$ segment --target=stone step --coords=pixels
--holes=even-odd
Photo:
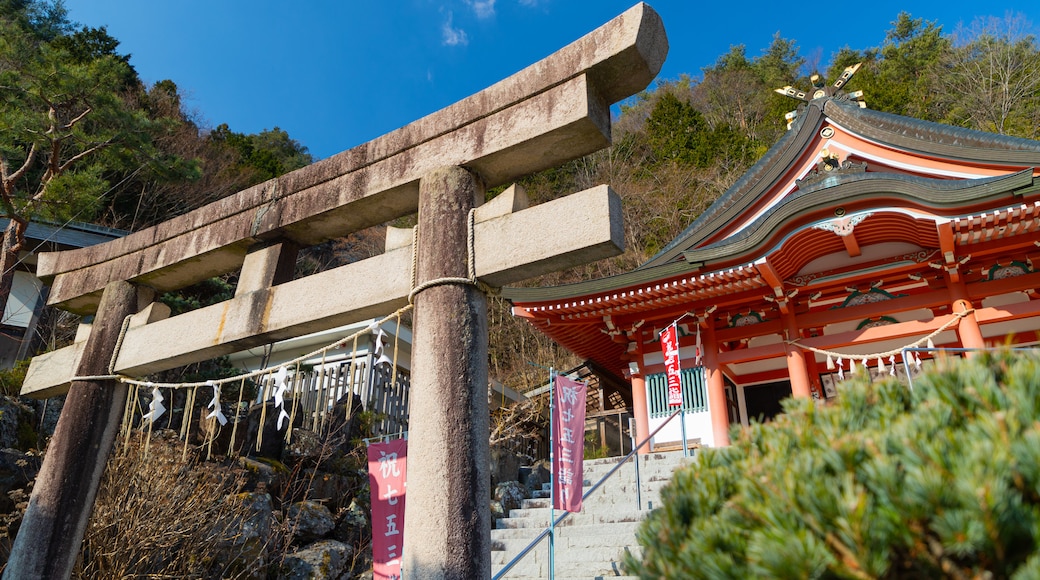
[[[556,565],[577,563],[595,566],[600,563],[605,562],[612,563],[605,569],[607,573],[613,570],[613,563],[620,563],[623,559],[626,549],[637,556],[642,552],[637,547],[627,546],[615,546],[585,547],[578,549],[565,548],[558,545],[555,554]],[[539,564],[548,563],[548,547],[540,547],[540,549],[527,554],[524,561]],[[492,552],[492,566],[504,567],[513,557],[505,551]]]
[[[583,502],[583,512],[571,514],[557,527],[555,534],[555,578],[562,580],[598,578],[635,578],[625,575],[623,563],[626,551],[637,555],[641,552],[634,536],[640,524],[650,512],[649,506],[659,501],[661,489],[670,481],[674,471],[694,459],[677,452],[652,454],[639,458],[639,485],[635,484],[635,463],[628,461]],[[495,529],[491,530],[493,571],[497,573],[536,537],[545,530],[551,515],[559,516],[562,512],[549,509],[551,484],[547,483],[532,499],[523,500],[519,509],[510,510],[509,517],[497,520]],[[544,579],[549,576],[548,538],[544,539],[503,577],[510,580]],[[620,457],[584,461],[583,478],[586,491],[617,465]],[[639,509],[637,497],[642,500],[644,509]]]
[[[646,510],[637,510],[633,509],[627,510],[619,509],[604,513],[591,513],[585,512],[573,513],[560,523],[559,526],[572,526],[595,525],[623,522],[639,522],[650,512]],[[528,518],[506,518],[497,520],[496,529],[524,527],[545,527],[548,523],[548,510],[545,511],[546,517],[536,519],[532,517]]]
[[[602,527],[597,527],[587,530],[584,534],[576,535],[561,535],[562,528],[558,530],[554,541],[557,549],[614,548],[633,548],[636,544],[634,540],[636,527],[634,526],[630,529],[616,529],[612,528],[608,531],[604,531]],[[518,553],[529,545],[534,536],[530,538],[509,538],[492,540],[492,549],[494,554],[512,555]],[[548,539],[544,538],[534,550],[547,550]],[[508,558],[501,562],[509,561]]]
[[[627,522],[617,522],[607,525],[584,526],[559,526],[556,531],[556,539],[570,542],[571,538],[584,536],[601,535],[605,537],[627,534],[631,541],[642,520]],[[491,530],[491,537],[492,543],[502,542],[502,546],[509,551],[516,541],[521,544],[516,550],[517,552],[525,547],[534,538],[545,529],[546,525],[538,527],[497,528]]]
[[[590,559],[571,559],[571,554],[575,551],[556,551],[554,566],[555,578],[572,577],[576,578],[605,577],[617,577],[626,574],[623,559],[624,551],[617,551],[597,553],[589,552]],[[540,554],[533,552],[523,559],[516,563],[510,571],[502,577],[511,579],[526,577],[549,578],[549,568],[548,553]],[[493,563],[491,567],[492,574],[496,574],[504,568],[506,561],[502,563]]]
[[[648,510],[647,501],[659,503],[663,485],[646,487],[637,491],[634,486],[614,490],[598,491],[583,500],[583,511],[596,511],[601,508],[612,509],[616,506],[621,506],[625,509],[638,509],[642,507]],[[549,497],[535,498],[522,500],[520,509],[547,509],[551,506]]]

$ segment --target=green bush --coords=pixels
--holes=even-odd
[[[914,380],[914,391],[892,380],[872,384],[850,380],[833,406],[818,407],[808,400],[789,400],[775,421],[742,429],[730,448],[701,451],[692,465],[679,471],[662,493],[662,504],[638,530],[642,561],[631,558],[629,567],[644,578],[1040,578],[1040,557],[1037,553],[1040,517],[1040,357],[1034,354],[982,354],[969,361],[944,361]]]

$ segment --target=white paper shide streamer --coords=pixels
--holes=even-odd
[[[289,414],[285,409],[285,401],[284,397],[285,393],[288,389],[287,380],[288,372],[285,367],[280,367],[274,378],[275,384],[275,388],[273,396],[276,408],[280,410],[277,422],[276,429],[282,431],[284,421],[290,418]]]
[[[373,366],[377,366],[381,364],[393,364],[393,360],[386,354],[385,349],[387,335],[381,327],[375,331],[374,352],[376,359]]]
[[[207,415],[206,419],[216,419],[219,423],[222,426],[226,425],[228,421],[222,411],[220,403],[220,396],[221,392],[219,384],[214,383],[210,380],[209,384],[213,387],[213,395],[211,400],[207,407],[212,411]]]
[[[154,386],[151,393],[152,398],[149,404],[149,412],[142,417],[142,420],[153,423],[166,412],[166,407],[162,404],[164,399],[159,388]]]

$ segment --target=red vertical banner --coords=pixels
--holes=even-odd
[[[668,389],[668,403],[670,407],[683,405],[682,393],[677,325],[674,323],[660,333],[660,342],[665,364]]]
[[[553,483],[553,508],[573,512],[580,512],[582,507],[583,477],[583,464],[586,398],[586,384],[563,376],[556,376],[553,395],[553,414],[552,418],[554,433],[552,455]]]
[[[400,580],[403,542],[406,475],[407,439],[399,439],[382,443],[369,444],[367,450],[372,512],[372,540],[374,580]]]

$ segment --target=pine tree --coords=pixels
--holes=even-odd
[[[795,578],[1036,578],[1040,572],[1040,424],[1040,356],[1003,353],[961,361],[946,361],[914,380],[913,391],[895,380],[845,385],[835,406],[819,408],[808,400],[789,400],[777,420],[741,429],[730,448],[703,451],[694,464],[680,471],[662,494],[663,505],[651,514],[638,533],[644,559],[629,563],[643,578],[727,578],[750,577]]]

